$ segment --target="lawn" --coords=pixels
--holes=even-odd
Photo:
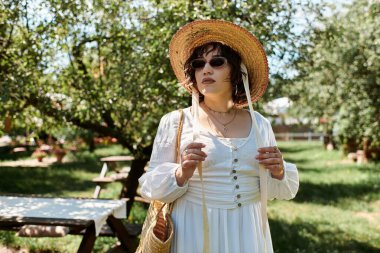
[[[273,201],[269,206],[269,215],[274,247],[276,252],[380,252],[380,164],[357,165],[345,159],[339,151],[324,151],[318,143],[297,142],[295,143],[283,142],[279,144],[286,160],[297,164],[300,176],[300,189],[295,199],[291,201]]]
[[[300,189],[295,199],[291,201],[273,201],[269,203],[269,219],[275,252],[324,252],[380,252],[380,163],[371,163],[367,165],[357,165],[346,160],[339,151],[325,151],[319,142],[280,142],[279,145],[287,161],[296,163],[300,173]],[[41,194],[51,196],[70,196],[91,197],[94,190],[94,186],[91,179],[99,174],[101,166],[97,159],[102,156],[121,154],[129,154],[117,146],[97,148],[94,154],[87,152],[80,152],[75,155],[70,154],[68,162],[61,165],[34,168],[1,166],[1,162],[10,158],[6,156],[0,157],[0,193]],[[13,232],[0,232],[0,245],[27,248],[34,252],[74,252],[78,248],[81,238],[77,236],[68,236],[59,239],[41,238],[28,239],[16,237]],[[95,252],[104,252],[115,243],[115,239],[107,238],[97,238],[95,246]],[[141,206],[136,205],[133,210],[129,222],[142,222],[145,213]],[[101,193],[101,197],[116,198],[120,189],[120,185],[113,184]]]

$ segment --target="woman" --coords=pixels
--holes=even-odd
[[[275,198],[280,199],[292,199],[298,190],[298,172],[294,165],[283,161],[281,153],[277,147],[274,135],[269,122],[258,113],[253,111],[252,102],[256,101],[264,94],[268,81],[268,68],[267,61],[263,48],[256,38],[246,30],[229,22],[217,20],[193,21],[182,28],[174,35],[170,45],[170,58],[173,69],[180,82],[193,96],[192,107],[184,109],[183,129],[181,136],[181,159],[178,165],[175,160],[175,142],[179,120],[179,112],[175,111],[167,114],[161,120],[155,140],[152,155],[147,173],[140,178],[141,192],[142,196],[151,200],[158,200],[169,203],[174,202],[172,214],[175,230],[171,252],[273,252],[271,239],[266,214],[266,200]],[[207,214],[202,214],[202,193],[206,204]],[[241,109],[248,104],[249,110]],[[206,222],[208,226],[208,230],[203,227]],[[199,171],[203,176],[203,185]]]

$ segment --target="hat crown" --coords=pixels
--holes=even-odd
[[[267,58],[263,47],[255,36],[247,30],[237,25],[227,21],[219,20],[198,20],[187,24],[179,29],[173,37],[170,43],[169,50],[170,61],[174,72],[180,83],[191,93],[191,88],[185,86],[186,79],[184,71],[184,65],[196,47],[212,42],[219,42],[230,47],[241,55],[242,61],[247,67],[249,79],[251,98],[252,102],[257,101],[264,93],[268,84],[269,76],[269,72]],[[242,107],[247,105],[247,101],[236,104],[237,106]]]

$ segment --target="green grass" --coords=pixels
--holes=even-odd
[[[295,199],[291,201],[274,201],[269,204],[269,214],[273,243],[276,252],[380,252],[380,163],[375,163],[364,165],[357,165],[344,159],[339,151],[325,151],[319,143],[295,142],[280,142],[279,145],[287,161],[297,164],[300,176],[300,189]]]
[[[92,153],[83,150],[76,153],[69,153],[67,158],[69,161],[62,164],[54,164],[48,167],[5,167],[0,165],[0,194],[36,194],[46,196],[75,197],[92,197],[95,188],[95,184],[91,180],[99,175],[102,165],[99,161],[100,157],[115,155],[128,155],[128,152],[118,145],[99,147]],[[81,242],[81,236],[75,236],[69,235],[63,238],[22,238],[15,236],[15,232],[0,231],[0,245],[6,245],[13,248],[26,248],[33,252],[76,252]],[[118,242],[116,239],[107,237],[98,237],[95,243],[94,252],[105,252]],[[113,183],[101,192],[100,198],[117,198],[121,189],[121,184],[117,183]],[[141,206],[137,205],[132,211],[131,217],[137,217],[135,220],[129,222],[142,222],[144,218],[140,216],[145,213]],[[4,161],[15,160],[11,155],[0,155],[0,161]],[[32,159],[27,154],[21,159]],[[135,214],[137,210],[140,214]],[[126,164],[120,164],[121,167]]]
[[[271,201],[268,206],[271,231],[275,252],[282,253],[304,252],[311,253],[318,252],[323,253],[348,252],[352,253],[367,252],[380,252],[380,163],[372,163],[365,165],[357,165],[346,160],[339,151],[325,151],[319,142],[278,142],[286,161],[295,163],[299,169],[300,179],[300,189],[295,199],[290,201]],[[46,168],[0,167],[0,194],[10,193],[39,194],[54,196],[72,196],[91,197],[94,189],[91,179],[99,174],[101,168],[100,157],[110,155],[129,154],[118,145],[110,147],[99,147],[94,154],[84,151],[79,152],[75,155],[69,155],[70,162],[62,165],[53,165]],[[75,252],[80,244],[81,236],[68,236],[59,239],[43,238],[36,238],[28,239],[16,237],[13,232],[0,232],[0,244],[15,247],[29,248],[33,252]],[[96,241],[94,252],[104,252],[116,243],[116,239],[99,237]],[[130,222],[142,222],[146,213],[141,205],[135,204],[130,217]],[[111,185],[101,193],[101,197],[108,198],[117,198],[122,185],[116,183]],[[0,156],[0,160],[13,160],[12,156],[6,158]]]

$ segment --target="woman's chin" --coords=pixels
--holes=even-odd
[[[201,94],[205,96],[210,95],[216,95],[218,93],[217,90],[216,90],[212,87],[205,87],[201,90]]]
[[[202,95],[205,97],[216,97],[217,95],[217,93],[211,92],[202,92]]]

